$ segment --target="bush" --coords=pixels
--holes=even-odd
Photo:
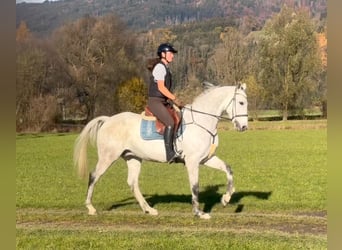
[[[53,130],[55,126],[59,113],[57,100],[55,96],[49,95],[41,96],[33,98],[30,100],[26,110],[18,114],[16,118],[16,126],[17,132],[45,132]]]

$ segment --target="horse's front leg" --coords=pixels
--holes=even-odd
[[[158,211],[155,209],[149,206],[149,205],[145,199],[140,191],[139,186],[138,180],[139,178],[141,167],[141,160],[134,158],[126,159],[126,160],[128,168],[128,175],[127,182],[131,189],[142,210],[146,213],[150,214],[151,215],[158,215]]]
[[[192,194],[192,201],[193,213],[197,216],[204,219],[210,219],[210,215],[207,213],[205,213],[199,209],[199,163],[190,163],[186,161],[186,165],[188,173],[190,186]]]
[[[205,162],[204,161],[204,165],[205,165],[212,168],[220,170],[226,173],[227,179],[227,189],[226,193],[222,196],[221,201],[221,202],[225,207],[229,202],[230,200],[232,195],[235,191],[233,180],[233,173],[229,165],[227,164],[222,160],[216,156],[213,156]]]

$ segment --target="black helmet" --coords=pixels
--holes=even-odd
[[[160,44],[157,51],[157,55],[160,57],[161,57],[161,53],[164,52],[171,51],[169,52],[177,53],[177,51],[171,44],[167,43],[162,43],[164,44]]]

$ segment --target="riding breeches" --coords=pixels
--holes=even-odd
[[[171,115],[168,111],[166,107],[167,104],[164,98],[154,97],[149,97],[148,102],[148,106],[151,111],[155,117],[156,116],[165,126],[171,126],[173,129],[174,125],[174,120]]]

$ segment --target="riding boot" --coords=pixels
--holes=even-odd
[[[166,153],[167,162],[170,163],[174,162],[174,161],[177,157],[177,155],[175,151],[174,152],[173,141],[173,136],[174,132],[172,127],[171,126],[167,126],[165,127],[164,136],[164,141]]]

